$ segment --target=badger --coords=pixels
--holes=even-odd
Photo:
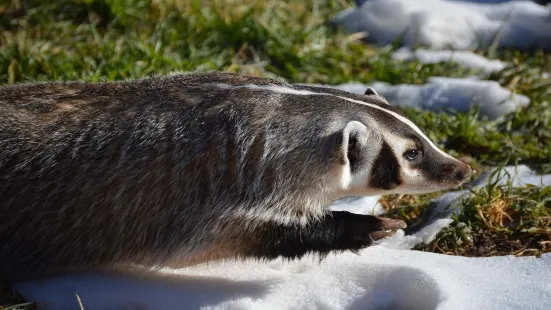
[[[331,88],[292,84],[278,79],[269,79],[216,71],[194,71],[150,76],[140,79],[103,82],[65,81],[32,82],[0,86],[0,278],[13,282],[60,274],[129,266],[163,266],[181,268],[205,262],[232,259],[297,259],[309,254],[323,257],[333,252],[358,251],[406,226],[403,221],[330,209],[331,202],[344,197],[401,193],[418,194],[450,189],[461,185],[471,173],[471,167],[442,151],[415,124],[394,108],[370,86],[362,96]]]

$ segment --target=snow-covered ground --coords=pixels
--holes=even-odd
[[[547,50],[551,50],[551,8],[529,1],[471,1],[425,0],[416,1],[408,0],[370,0],[363,2],[362,6],[344,11],[335,18],[334,22],[342,26],[349,32],[367,32],[367,41],[377,44],[390,44],[401,39],[405,46],[413,47],[419,45],[432,49],[446,49],[463,50],[475,48],[487,48],[497,43],[497,47],[508,47],[522,50],[536,48]]]
[[[288,263],[277,261],[267,263],[247,262],[222,264],[192,268],[161,278],[139,279],[93,276],[71,277],[20,286],[26,292],[25,297],[49,303],[50,307],[40,309],[78,309],[77,292],[86,309],[304,309],[424,309],[462,309],[548,309],[551,302],[551,255],[544,255],[539,259],[532,257],[517,258],[511,257],[471,258],[449,256],[423,252],[391,249],[379,245],[363,251],[360,255],[350,254],[332,255],[320,264],[313,260],[305,260]]]
[[[426,225],[410,236],[400,230],[395,236],[383,240],[377,245],[355,254],[349,253],[331,255],[322,262],[310,257],[295,262],[273,261],[268,263],[252,261],[211,263],[180,270],[160,269],[157,274],[131,276],[94,274],[62,277],[20,284],[14,286],[26,299],[41,303],[41,309],[74,309],[78,307],[77,294],[86,309],[206,309],[463,309],[548,309],[551,302],[551,254],[544,254],[541,258],[508,256],[481,258],[458,257],[409,250],[417,244],[430,242],[440,230],[450,224],[451,208],[460,198],[470,195],[469,191],[449,193],[440,198]],[[539,176],[524,166],[507,168],[516,187],[528,183],[538,186],[551,183],[551,175]],[[333,207],[363,214],[381,213],[382,209],[376,207],[376,199],[352,199]],[[490,175],[483,175],[473,186],[483,186]],[[498,175],[502,184],[509,179],[504,174]]]

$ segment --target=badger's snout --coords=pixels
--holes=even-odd
[[[472,172],[472,168],[467,164],[456,159],[451,162],[446,163],[441,165],[440,169],[437,172],[438,178],[442,182],[456,185],[460,185],[462,183],[470,176]]]
[[[454,176],[456,181],[460,183],[464,182],[471,174],[472,173],[472,169],[469,165],[462,162],[460,162],[457,167]]]

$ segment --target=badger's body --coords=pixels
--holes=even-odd
[[[471,169],[438,150],[420,133],[396,113],[383,99],[374,94],[362,96],[331,89],[291,85],[278,81],[217,72],[196,72],[113,83],[51,82],[0,87],[0,279],[19,280],[59,273],[130,264],[183,266],[216,259],[250,257],[271,259],[278,257],[295,258],[310,252],[324,254],[334,250],[357,250],[370,245],[375,236],[386,236],[388,229],[402,227],[403,223],[372,216],[328,211],[331,200],[350,195],[366,195],[396,192],[427,192],[459,185]],[[404,145],[404,139],[424,149],[424,156],[433,160],[419,164],[417,170],[422,182],[413,182],[394,144]]]

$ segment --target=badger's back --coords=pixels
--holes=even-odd
[[[0,275],[9,278],[55,271],[57,266],[80,268],[89,266],[118,263],[156,264],[170,260],[175,254],[194,255],[205,251],[225,228],[225,220],[236,214],[257,217],[280,212],[282,216],[307,216],[310,211],[301,209],[305,200],[315,204],[316,194],[325,191],[323,177],[330,168],[335,153],[330,123],[340,122],[330,113],[335,109],[331,102],[316,102],[284,92],[256,91],[238,85],[271,85],[275,87],[288,87],[284,82],[214,72],[167,76],[112,83],[40,83],[0,87]]]

